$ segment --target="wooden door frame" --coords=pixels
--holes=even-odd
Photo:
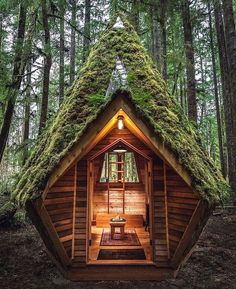
[[[90,247],[92,239],[92,231],[91,233],[92,224],[93,204],[94,183],[94,164],[92,159],[88,159],[90,160],[87,160],[87,203],[87,210],[86,219],[87,217],[86,224],[87,228],[86,229],[86,263],[89,263]]]
[[[154,225],[153,227],[154,221],[154,216],[153,211],[154,211],[153,192],[153,163],[152,158],[151,160],[147,160],[147,174],[148,186],[149,204],[149,217],[150,225],[149,234],[151,250],[152,261],[154,262],[154,253],[155,247],[154,249],[155,243],[153,242],[154,230]]]
[[[87,227],[86,231],[87,235],[86,247],[86,261],[87,265],[90,262],[89,255],[91,243],[92,239],[91,240],[92,216],[93,212],[93,208],[92,201],[93,203],[94,185],[94,159],[107,150],[104,149],[98,153],[94,158],[94,156],[90,157],[87,161],[88,174],[87,175],[87,196],[88,200],[87,205]],[[115,144],[121,141],[125,143],[129,147],[137,153],[138,153],[145,158],[147,166],[146,172],[147,174],[147,193],[149,197],[149,217],[150,225],[149,234],[151,250],[151,262],[155,263],[154,262],[154,252],[153,231],[154,226],[153,225],[154,220],[153,217],[153,205],[154,207],[153,198],[153,172],[152,174],[153,166],[153,161],[150,157],[143,153],[140,154],[138,149],[137,149],[132,145],[121,139],[119,139],[114,142],[105,148],[111,148]],[[145,262],[142,263],[145,264]]]

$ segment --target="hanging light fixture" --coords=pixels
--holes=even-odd
[[[116,153],[120,153],[118,154],[123,153],[127,152],[127,150],[125,149],[119,148],[121,149],[117,148],[119,149],[114,149],[113,152]]]
[[[121,114],[120,116],[119,114],[118,119],[117,125],[119,130],[125,129],[124,128],[124,118]]]
[[[119,145],[114,148],[116,149],[113,149],[113,152],[118,153],[123,153],[127,152],[127,150],[123,145],[119,144]]]

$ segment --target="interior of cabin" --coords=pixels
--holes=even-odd
[[[152,260],[150,212],[150,179],[148,174],[151,163],[151,158],[146,154],[142,143],[126,128],[114,128],[104,140],[96,148],[98,151],[93,154],[89,160],[89,172],[90,180],[89,184],[90,194],[90,231],[89,262],[102,262],[112,260],[115,262],[123,261],[148,262]]]

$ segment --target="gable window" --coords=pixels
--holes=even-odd
[[[136,163],[135,157],[133,152],[126,152],[121,154],[119,153],[112,152],[110,153],[105,153],[104,158],[102,170],[100,178],[100,182],[130,182],[134,183],[139,182],[139,178]]]

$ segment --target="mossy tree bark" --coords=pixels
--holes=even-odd
[[[39,130],[39,134],[40,134],[45,125],[46,121],[47,121],[48,109],[49,83],[50,79],[50,71],[52,63],[51,50],[50,37],[50,33],[48,17],[47,0],[41,0],[42,15],[42,19],[44,32],[44,58],[43,79],[43,89],[41,107],[40,119]]]
[[[189,0],[182,0],[181,11],[182,9],[182,16],[184,35],[185,48],[186,62],[187,84],[188,107],[188,115],[190,120],[197,122],[197,109],[196,90],[195,69],[194,49],[193,44],[192,25],[191,21],[190,8]]]
[[[19,91],[23,76],[23,74],[27,59],[27,57],[24,57],[24,48],[23,50],[24,45],[26,26],[27,8],[23,1],[20,5],[19,17],[17,37],[16,43],[17,42],[15,53],[13,68],[11,85],[10,83],[7,94],[7,102],[5,108],[4,117],[1,128],[0,135],[0,162],[1,162],[6,145],[8,137],[12,119],[14,111],[17,95]]]
[[[230,91],[229,100],[226,105],[230,105],[229,106],[226,111],[229,112],[226,117],[228,118],[227,125],[229,126],[227,130],[228,135],[227,136],[228,163],[229,167],[229,181],[232,189],[236,197],[236,33],[234,17],[232,0],[223,0],[223,13],[225,28],[225,38],[226,48],[228,60],[228,70],[229,74],[227,76],[230,81]]]

